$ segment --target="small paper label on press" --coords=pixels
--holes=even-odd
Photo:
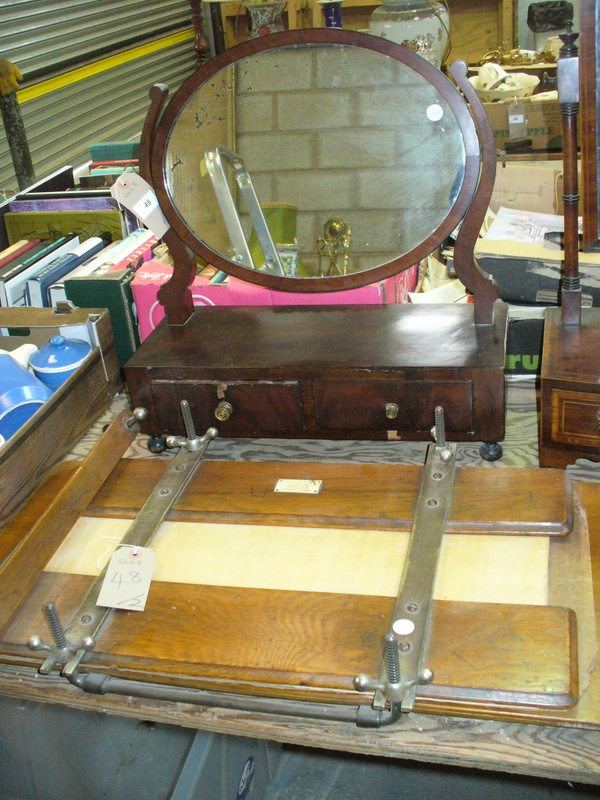
[[[307,494],[316,494],[320,492],[322,485],[322,480],[300,479],[279,479],[274,490],[276,492],[281,492]]]
[[[107,567],[105,576],[96,605],[106,607],[137,611],[144,610],[153,574],[156,558],[154,552],[148,548],[129,546],[120,546],[111,557]]]

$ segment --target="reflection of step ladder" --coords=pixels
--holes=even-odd
[[[229,163],[241,195],[248,211],[253,227],[266,259],[265,264],[256,267],[261,271],[282,276],[283,272],[278,254],[253,185],[242,157],[222,146],[206,150],[204,159],[234,252],[233,260],[242,265],[251,269],[255,268],[231,190],[225,174],[224,161]]]

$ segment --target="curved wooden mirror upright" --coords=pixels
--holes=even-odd
[[[491,324],[498,291],[495,281],[478,267],[472,252],[491,197],[495,172],[495,147],[485,112],[466,79],[466,66],[459,61],[450,69],[457,85],[415,53],[378,37],[342,30],[323,29],[286,32],[253,39],[225,52],[195,72],[169,100],[166,86],[153,86],[140,152],[141,172],[153,186],[170,228],[164,237],[175,259],[174,277],[158,292],[170,324],[183,324],[194,311],[189,287],[195,275],[197,257],[240,279],[281,291],[322,292],[354,288],[388,277],[410,267],[440,246],[459,225],[454,257],[456,273],[473,296],[476,324]],[[292,277],[282,273],[279,265],[245,262],[234,244],[206,164],[215,154],[236,154],[244,168],[240,182],[222,169],[246,241],[253,235],[252,221],[242,201],[243,181],[250,178],[259,203],[297,208],[297,229],[302,269]],[[320,271],[317,241],[330,217],[343,217],[352,233],[352,243],[343,270]]]

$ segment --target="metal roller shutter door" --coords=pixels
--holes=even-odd
[[[152,83],[163,82],[174,91],[194,69],[196,58],[193,48],[194,34],[190,26],[191,11],[187,0],[155,0],[120,2],[101,0],[42,3],[38,0],[0,0],[1,53],[20,68],[24,78],[17,93],[37,180],[66,164],[77,165],[89,159],[89,144],[100,141],[128,139],[139,134],[149,104],[148,91]],[[18,190],[7,141],[3,130],[0,134],[0,191],[7,197]],[[97,18],[99,14],[106,24],[100,25]],[[18,24],[19,12],[23,27]]]

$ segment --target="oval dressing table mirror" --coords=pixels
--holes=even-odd
[[[174,275],[158,292],[167,316],[124,367],[133,403],[150,410],[144,429],[153,436],[183,432],[178,404],[186,398],[198,429],[216,424],[224,436],[372,439],[429,439],[436,405],[444,406],[447,436],[455,440],[481,442],[484,459],[499,458],[504,434],[504,368],[506,312],[493,279],[479,268],[472,253],[493,188],[496,153],[486,114],[466,79],[466,66],[460,62],[452,66],[453,82],[417,54],[378,37],[343,30],[321,29],[284,32],[254,39],[226,51],[194,73],[169,100],[166,86],[154,86],[140,149],[141,173],[151,183],[169,227],[163,237],[174,258]],[[453,266],[473,301],[465,304],[394,304],[338,304],[335,293],[372,284],[393,287],[394,277],[445,244],[457,231]],[[194,307],[189,287],[198,269],[198,258],[240,281],[273,290],[277,305]]]

